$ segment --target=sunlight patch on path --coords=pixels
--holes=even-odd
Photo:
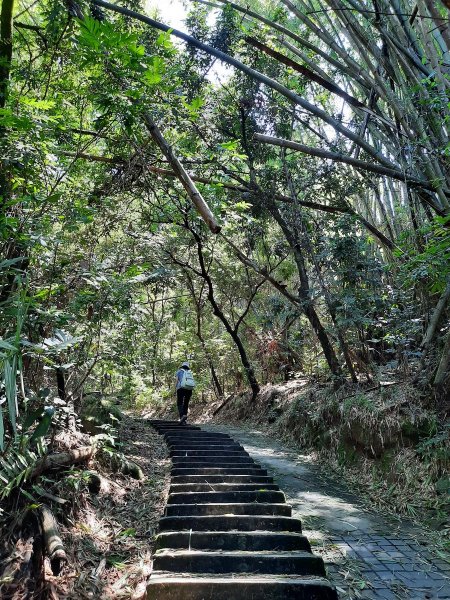
[[[293,506],[293,516],[302,519],[304,532],[310,539],[314,551],[322,555],[327,565],[328,575],[337,588],[342,600],[450,600],[450,565],[443,560],[433,558],[421,542],[420,533],[416,526],[406,520],[402,521],[382,517],[363,506],[356,495],[342,484],[327,478],[310,456],[297,454],[261,432],[222,425],[208,425],[210,430],[227,432],[243,445],[250,455],[266,468],[285,492],[288,502]]]

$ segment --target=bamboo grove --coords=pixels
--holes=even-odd
[[[70,424],[82,404],[85,390],[109,390],[139,404],[165,402],[178,361],[190,358],[199,377],[201,395],[220,397],[248,388],[250,403],[263,385],[301,375],[333,381],[335,387],[380,379],[387,368],[399,379],[411,378],[426,403],[445,411],[449,378],[450,216],[449,145],[450,32],[448,3],[429,0],[291,0],[232,3],[222,0],[187,2],[184,31],[170,28],[142,2],[3,0],[1,14],[0,79],[1,193],[0,344],[3,378],[0,434],[1,450],[48,413],[41,412],[56,398],[64,404],[63,418]]]

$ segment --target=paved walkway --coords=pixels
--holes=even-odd
[[[305,456],[294,453],[260,432],[219,425],[207,425],[207,429],[230,433],[274,478],[276,483],[285,491],[288,502],[293,506],[293,515],[303,521],[305,535],[309,538],[315,552],[322,554],[327,566],[329,577],[337,588],[341,599],[394,600],[450,600],[450,564],[442,560],[433,559],[424,545],[420,545],[420,535],[415,526],[407,522],[390,521],[364,509],[356,496],[345,488],[322,476],[318,467]]]

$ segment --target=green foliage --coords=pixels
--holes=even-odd
[[[374,412],[375,408],[373,401],[364,394],[357,394],[357,395],[347,398],[343,402],[343,411],[344,415],[350,413],[353,408],[363,410],[371,411]]]
[[[30,446],[30,442],[27,437],[23,437],[13,444],[9,446],[6,452],[0,458],[0,480],[2,483],[2,488],[0,492],[0,499],[4,500],[14,491],[27,482],[27,481],[36,468],[38,461],[45,455],[45,447],[40,438],[43,436],[39,435],[34,438],[39,442],[33,451]]]
[[[214,375],[225,394],[245,386],[244,370],[233,340],[213,310],[200,267],[195,235],[199,235],[216,302],[232,330],[235,326],[260,382],[278,382],[295,374],[329,376],[326,357],[304,309],[310,301],[343,369],[345,346],[357,375],[375,378],[384,367],[395,377],[409,361],[412,371],[420,356],[420,342],[437,294],[443,291],[449,276],[449,217],[430,218],[415,187],[406,195],[401,184],[344,165],[256,142],[253,134],[261,132],[352,155],[355,147],[316,117],[294,108],[289,100],[239,71],[223,71],[210,55],[174,43],[169,32],[154,31],[143,23],[106,11],[102,20],[83,3],[69,15],[65,4],[46,0],[31,6],[22,18],[35,27],[15,34],[9,103],[0,111],[2,170],[6,185],[0,224],[0,358],[2,370],[0,448],[4,449],[17,433],[17,419],[44,388],[49,406],[57,395],[56,373],[65,378],[68,396],[81,404],[85,390],[95,390],[140,408],[173,406],[173,375],[180,362],[189,356],[198,382],[195,398],[211,398]],[[336,97],[323,87],[250,46],[243,38],[249,33],[294,58],[270,27],[244,17],[227,4],[219,13],[195,4],[186,19],[186,28],[199,39],[233,55],[297,93],[356,132],[362,129],[361,115],[337,111]],[[447,123],[445,90],[435,74],[389,86],[392,101],[400,94],[402,113],[412,128],[419,115],[428,136]],[[141,111],[150,113],[187,170],[195,176],[201,194],[221,223],[224,237],[211,237],[177,179],[167,174],[171,167],[151,140]],[[380,96],[370,137],[411,176],[419,164],[421,177],[426,170],[416,155],[428,142],[420,136],[407,146],[403,136],[385,136],[393,105]],[[282,7],[254,2],[249,6],[316,44],[315,34]],[[342,85],[364,101],[367,93],[349,73],[341,71]],[[364,223],[377,227],[396,247],[393,257]],[[373,37],[372,24],[356,11],[354,16]],[[318,13],[314,18],[328,31],[333,21]],[[334,72],[324,57],[320,68],[331,77]],[[305,58],[315,63],[315,51],[302,48]],[[243,265],[228,242],[250,261]],[[447,150],[436,144],[436,160]],[[268,274],[279,287],[262,282]],[[326,50],[334,61],[342,60],[330,49]],[[445,332],[447,314],[440,325]]]
[[[450,424],[447,423],[442,429],[440,429],[432,435],[423,439],[417,447],[416,450],[425,460],[438,460],[441,462],[444,472],[450,460]]]
[[[450,276],[450,216],[445,217],[435,216],[433,222],[423,227],[420,232],[426,241],[424,247],[418,249],[413,240],[407,233],[403,237],[402,251],[408,254],[408,261],[403,265],[408,285],[418,282],[422,283],[434,293],[441,293],[448,284],[448,280]],[[401,252],[396,253],[401,257]]]

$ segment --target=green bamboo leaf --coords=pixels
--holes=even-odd
[[[0,262],[0,269],[11,266],[24,260],[24,257],[15,257],[17,258],[7,259],[6,259]]]
[[[16,409],[16,371],[17,359],[15,356],[11,359],[4,362],[4,382],[9,414],[9,419],[11,423],[14,434],[16,433],[16,420],[17,416]]]
[[[26,414],[22,425],[23,429],[24,432],[28,430],[42,415],[44,409],[40,408]]]

